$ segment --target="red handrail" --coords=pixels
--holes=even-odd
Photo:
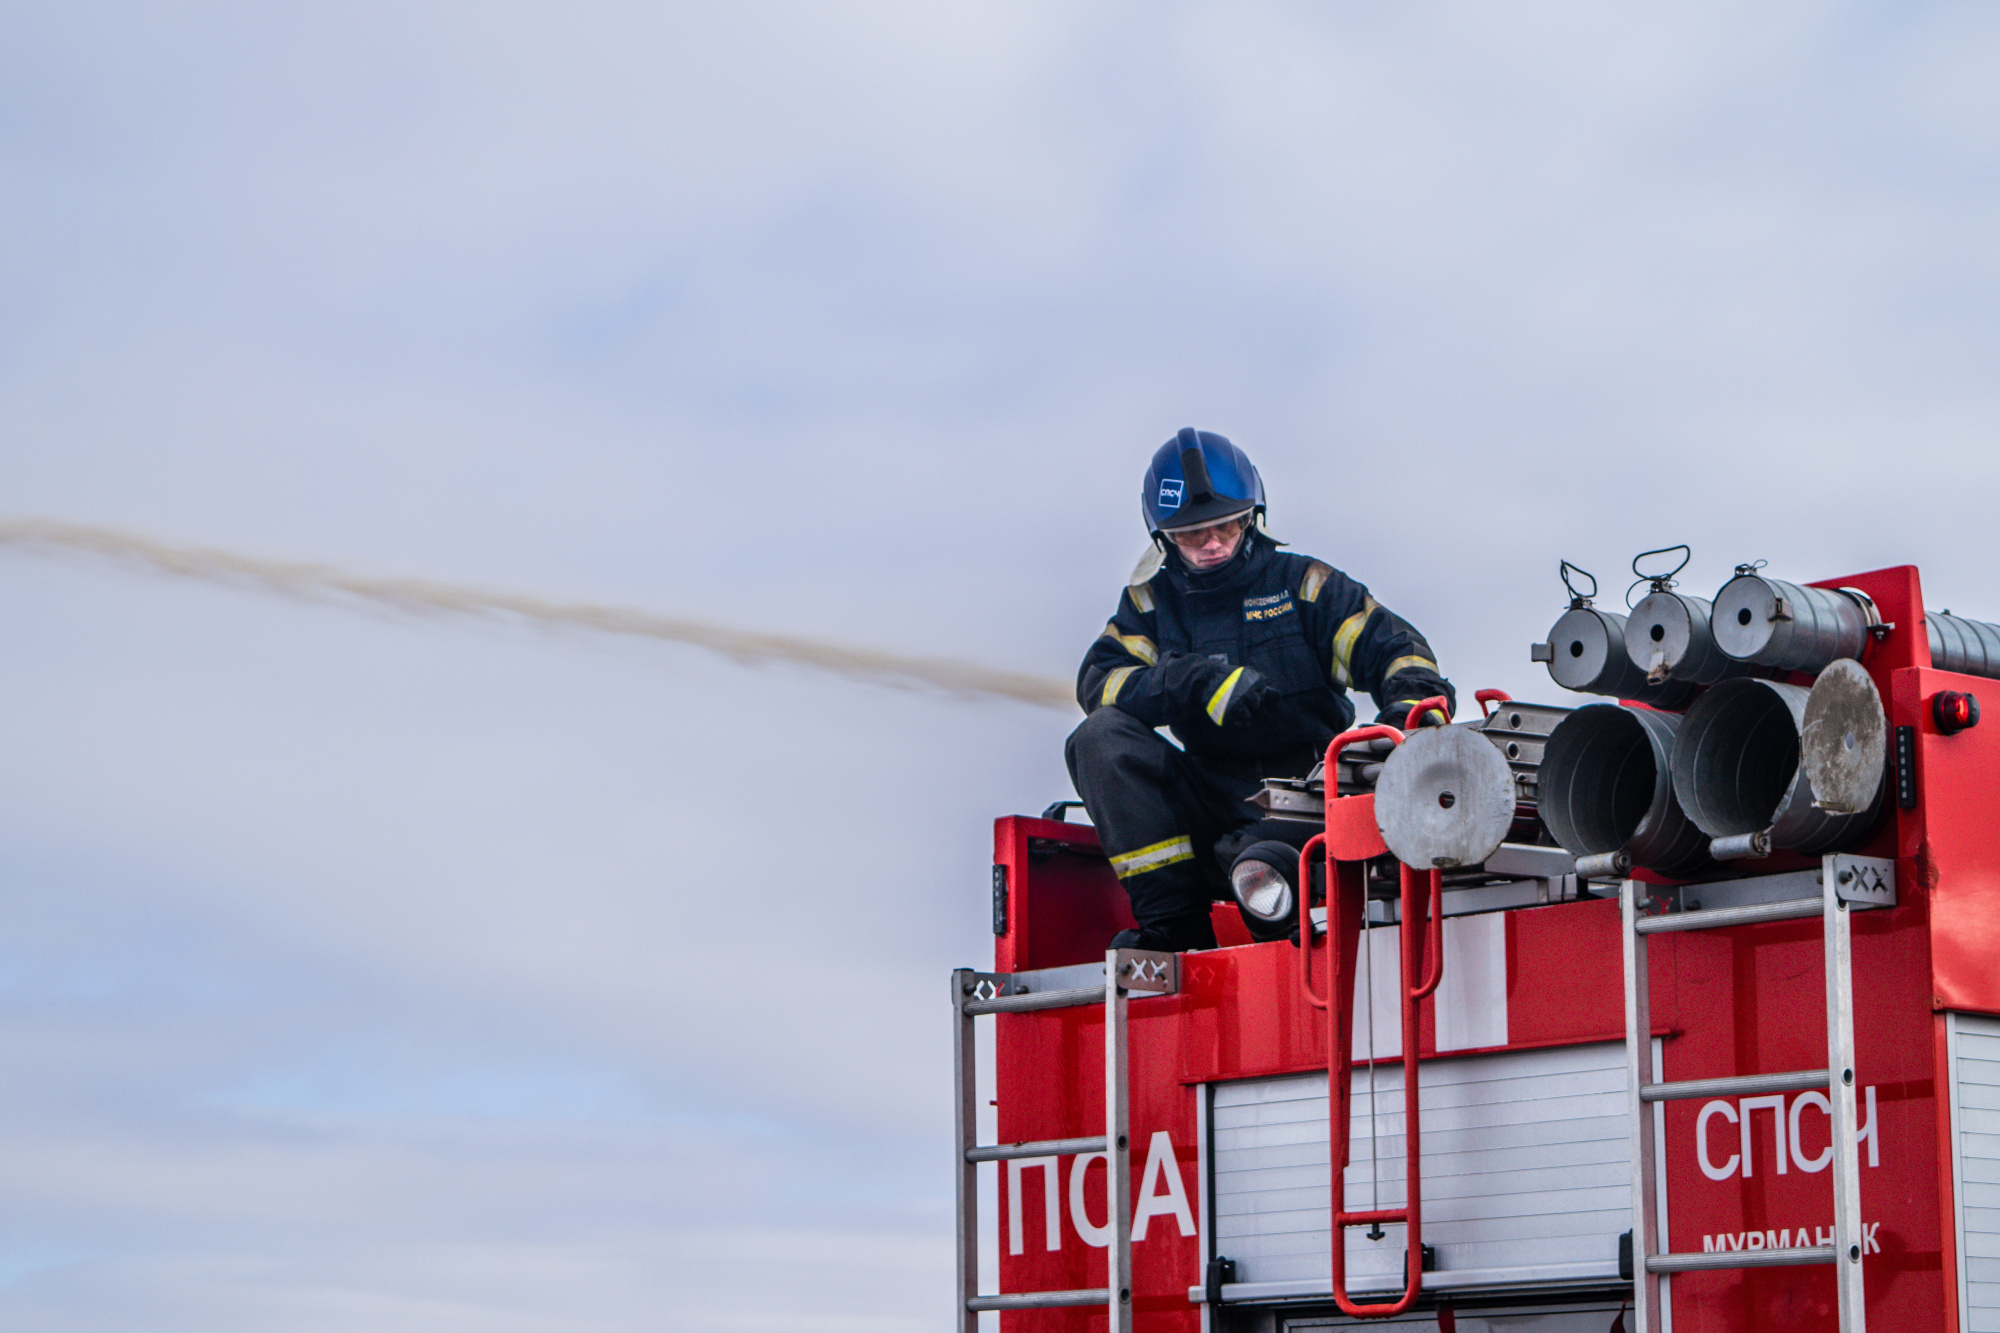
[[[1300,950],[1300,983],[1308,1003],[1314,1008],[1325,1010],[1329,1003],[1314,991],[1311,975],[1312,931],[1310,916],[1313,855],[1316,850],[1324,851],[1326,836],[1323,832],[1312,836],[1300,853],[1297,896],[1299,937],[1302,942]],[[1326,858],[1327,882],[1331,886],[1333,871],[1331,858]]]
[[[1328,1002],[1315,991],[1312,982],[1311,946],[1312,932],[1310,917],[1311,856],[1315,848],[1325,848],[1325,833],[1314,835],[1301,851],[1297,894],[1300,949],[1300,983],[1310,1006],[1326,1010]],[[1365,740],[1388,739],[1392,744],[1401,744],[1405,734],[1388,724],[1373,724],[1341,733],[1330,741],[1324,756],[1322,771],[1326,803],[1336,799],[1338,756],[1345,747]],[[1334,873],[1332,857],[1325,858],[1329,914],[1328,931],[1332,929],[1331,913]]]
[[[1350,1159],[1353,1050],[1353,983],[1350,972],[1366,912],[1365,877],[1358,875],[1342,876],[1321,832],[1301,852],[1299,891],[1301,984],[1309,1004],[1327,1010],[1329,1150],[1331,1198],[1331,1291],[1338,1308],[1350,1317],[1386,1317],[1408,1311],[1420,1292],[1422,1277],[1422,1219],[1418,1052],[1422,1000],[1434,993],[1442,978],[1442,871],[1401,866],[1399,936],[1406,1173],[1404,1206],[1351,1212],[1345,1208],[1345,1171]],[[1406,1287],[1399,1300],[1359,1305],[1347,1295],[1345,1232],[1349,1226],[1400,1222],[1407,1227]],[[1311,955],[1315,950],[1309,914],[1311,871],[1315,851],[1321,854],[1326,872],[1328,983],[1324,999],[1313,990]],[[1328,809],[1337,798],[1337,758],[1342,747],[1379,736],[1400,743],[1405,736],[1390,726],[1378,725],[1344,733],[1328,745],[1324,769]],[[1450,708],[1442,697],[1419,702],[1410,715],[1411,726],[1426,707]]]
[[[1410,710],[1407,716],[1404,729],[1409,732],[1418,729],[1420,715],[1427,710],[1436,709],[1441,711],[1448,723],[1453,713],[1453,706],[1446,696],[1433,696],[1417,702]]]
[[[1492,710],[1488,705],[1498,702],[1512,702],[1512,696],[1503,690],[1490,688],[1477,690],[1475,694],[1475,700],[1480,704],[1483,716],[1490,716]]]
[[[1340,751],[1348,745],[1371,739],[1388,739],[1394,744],[1399,744],[1406,738],[1405,732],[1385,723],[1376,723],[1342,733],[1329,742],[1324,759],[1323,774],[1331,785]]]
[[[1405,866],[1402,872],[1407,876],[1425,875],[1428,880],[1427,927],[1425,950],[1430,971],[1427,979],[1411,991],[1410,999],[1424,999],[1435,992],[1441,980],[1442,964],[1442,870],[1436,869],[1424,872]]]

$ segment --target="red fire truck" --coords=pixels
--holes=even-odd
[[[1794,585],[1745,566],[1711,601],[1682,594],[1664,576],[1629,616],[1579,596],[1534,654],[1562,685],[1621,700],[1557,709],[1481,691],[1479,720],[1442,729],[1364,728],[1335,740],[1313,780],[1271,784],[1269,811],[1315,822],[1295,886],[1214,909],[1220,949],[1173,955],[1103,949],[1131,917],[1091,828],[1060,816],[1000,818],[995,829],[992,968],[952,974],[958,1057],[959,1320],[966,1333],[990,1310],[1011,1330],[1292,1330],[1360,1323],[1541,1333],[2000,1330],[2000,836],[2000,729],[1979,726],[1979,695],[2000,672],[2000,628],[1926,610],[1914,567]],[[974,1091],[980,1049],[994,1068],[991,1098]],[[994,1143],[979,1143],[980,1113],[998,1117]],[[998,1213],[981,1241],[981,1194]]]

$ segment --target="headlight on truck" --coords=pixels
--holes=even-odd
[[[1243,913],[1262,922],[1274,924],[1288,921],[1295,913],[1296,902],[1291,885],[1279,870],[1262,860],[1244,859],[1236,863],[1231,874],[1233,893]]]

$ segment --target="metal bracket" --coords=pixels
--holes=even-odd
[[[1179,954],[1122,949],[1115,952],[1119,988],[1129,993],[1161,995],[1178,993],[1179,987]]]
[[[1824,872],[1833,876],[1835,896],[1842,901],[1860,906],[1875,907],[1895,907],[1897,900],[1894,860],[1837,854],[1825,857]]]
[[[1710,856],[1717,861],[1747,858],[1756,859],[1770,855],[1772,849],[1769,829],[1747,833],[1718,837],[1712,840],[1710,846]]]
[[[1860,589],[1849,587],[1841,587],[1836,590],[1847,596],[1858,604],[1864,613],[1866,631],[1878,642],[1893,628],[1893,624],[1885,624],[1881,619],[1879,611],[1872,597]]]
[[[1017,984],[1011,974],[972,972],[966,976],[962,988],[964,997],[972,1000],[983,1001],[1024,993],[1025,989]]]

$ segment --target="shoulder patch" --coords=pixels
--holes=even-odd
[[[1244,621],[1251,623],[1273,619],[1294,612],[1294,603],[1290,593],[1279,593],[1271,595],[1244,599]]]
[[[1299,594],[1300,599],[1308,603],[1315,602],[1333,571],[1329,565],[1318,561],[1311,561],[1300,583]]]

